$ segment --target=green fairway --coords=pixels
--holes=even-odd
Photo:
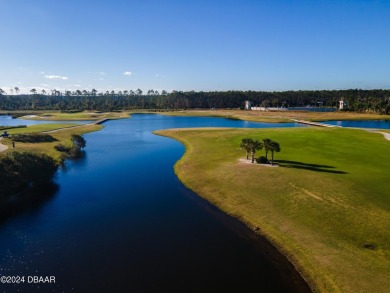
[[[77,125],[78,124],[39,124],[37,125],[32,125],[25,128],[13,128],[6,131],[10,134],[18,134],[31,133],[35,133],[47,131],[50,131],[63,128],[73,127]]]
[[[390,143],[381,134],[352,129],[318,128],[291,128],[285,129],[196,129],[159,131],[158,134],[172,137],[184,143],[187,150],[184,156],[175,166],[175,172],[183,183],[198,194],[229,214],[239,219],[272,241],[292,262],[307,280],[315,291],[326,292],[387,292],[390,287],[390,182],[389,178],[390,160]],[[282,151],[275,154],[275,160],[280,162],[280,167],[273,168],[255,164],[245,164],[238,161],[246,156],[239,146],[242,139],[247,137],[260,139],[269,138],[280,143]],[[257,155],[264,155],[264,151],[259,151]]]

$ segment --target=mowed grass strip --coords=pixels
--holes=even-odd
[[[202,197],[214,204],[227,213],[239,219],[271,240],[292,262],[307,280],[315,292],[387,292],[390,287],[390,144],[381,134],[354,129],[306,128],[291,128],[289,129],[218,129],[174,130],[158,131],[157,134],[174,138],[185,144],[187,153],[175,164],[175,172],[183,183]],[[282,151],[274,156],[281,166],[275,168],[252,164],[239,163],[239,159],[245,157],[245,153],[239,148],[241,140],[246,137],[259,138],[270,138],[280,143]],[[257,155],[265,155],[261,150]]]
[[[50,131],[77,126],[79,124],[39,124],[37,125],[33,125],[23,128],[14,128],[7,130],[8,133],[12,135],[13,134],[19,134],[36,133]]]
[[[89,132],[98,131],[104,127],[101,125],[94,125],[90,124],[86,125],[82,125],[75,127],[71,124],[53,124],[43,124],[39,125],[36,125],[25,128],[15,129],[10,130],[9,133],[13,134],[17,130],[19,131],[18,134],[31,133],[39,133],[52,130],[59,130],[47,134],[51,135],[56,141],[51,142],[29,143],[15,142],[15,148],[12,148],[12,138],[3,139],[1,143],[10,147],[4,152],[19,151],[29,151],[39,153],[44,153],[51,156],[56,160],[60,160],[62,152],[55,150],[54,146],[61,144],[70,147],[72,146],[71,135],[76,134],[81,135]],[[58,127],[62,125],[63,127]]]

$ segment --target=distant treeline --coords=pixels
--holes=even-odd
[[[385,114],[390,114],[390,90],[367,90],[352,89],[348,90],[293,91],[274,92],[254,91],[228,91],[200,92],[190,91],[186,92],[176,91],[169,93],[150,90],[144,95],[141,90],[99,93],[95,90],[87,91],[66,92],[52,91],[51,95],[35,92],[30,95],[12,95],[0,94],[0,109],[12,111],[23,110],[59,110],[63,111],[76,110],[89,110],[108,111],[138,109],[176,109],[199,108],[242,108],[246,100],[252,101],[252,106],[273,107],[301,107],[308,106],[337,107],[339,99],[344,99],[348,104],[350,110],[359,112],[370,111]]]

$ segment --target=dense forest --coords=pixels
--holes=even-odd
[[[8,94],[0,88],[0,110],[59,110],[63,111],[76,110],[92,110],[107,111],[137,109],[177,109],[200,108],[243,108],[245,100],[251,100],[253,106],[272,107],[303,107],[308,106],[337,107],[339,99],[344,99],[348,104],[348,110],[360,112],[369,111],[385,114],[390,114],[390,90],[363,90],[359,89],[341,90],[297,91],[270,92],[260,91],[220,91],[200,92],[190,91],[186,92],[174,91],[170,93],[151,90],[144,93],[139,89],[135,91],[124,91],[99,93],[94,89],[90,91],[85,90],[69,91],[62,92],[54,90],[49,93],[43,91],[39,93],[33,89],[29,95]]]

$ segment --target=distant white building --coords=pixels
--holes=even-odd
[[[252,102],[248,100],[249,101],[245,101],[245,110],[251,110],[252,106]]]
[[[252,107],[251,110],[256,111],[288,111],[288,108],[282,107]]]
[[[339,101],[339,110],[344,110],[348,108],[348,106],[347,102],[342,99]]]

